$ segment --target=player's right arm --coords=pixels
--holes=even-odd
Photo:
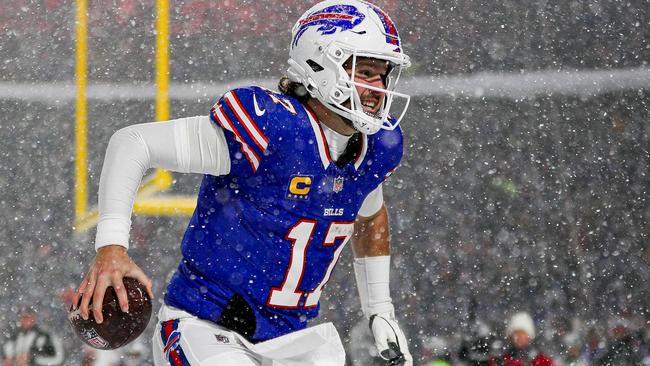
[[[114,287],[121,308],[128,312],[128,297],[122,281],[123,276],[135,278],[147,287],[149,295],[153,297],[151,281],[127,254],[132,208],[142,177],[149,168],[158,167],[177,172],[217,175],[233,174],[240,176],[254,175],[268,149],[270,132],[278,124],[268,125],[268,117],[277,102],[273,100],[268,92],[258,87],[247,87],[228,91],[213,107],[209,116],[201,116],[130,126],[120,130],[112,136],[108,146],[100,179],[99,196],[99,219],[95,244],[97,253],[73,298],[73,304],[78,304],[81,315],[87,320],[90,301],[99,305],[92,308],[94,318],[98,323],[102,321],[101,306],[107,287]]]
[[[95,243],[96,255],[75,294],[73,301],[74,306],[78,305],[83,319],[88,319],[90,301],[100,306],[93,306],[93,316],[98,323],[102,322],[101,306],[107,287],[113,287],[116,291],[119,303],[123,311],[128,311],[128,297],[122,281],[123,277],[133,277],[146,286],[150,296],[153,297],[151,280],[131,259],[127,254],[132,208],[142,178],[148,169],[158,167],[174,171],[219,175],[228,174],[230,170],[230,159],[228,145],[222,129],[210,120],[210,116],[199,116],[168,121],[134,125],[119,130],[110,138],[100,179],[99,200],[100,219],[98,223]]]

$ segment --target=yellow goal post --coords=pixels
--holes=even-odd
[[[99,213],[96,205],[88,207],[88,178],[87,171],[88,167],[87,158],[88,154],[87,129],[88,125],[87,104],[87,51],[88,24],[87,19],[87,0],[76,0],[76,40],[75,76],[76,90],[75,139],[75,204],[74,231],[78,233],[86,232],[95,226],[99,218]],[[138,191],[132,212],[137,215],[160,216],[190,216],[194,210],[196,203],[196,197],[192,196],[172,195],[164,195],[159,193],[170,188],[173,181],[171,172],[158,168],[154,173],[144,179]],[[170,115],[169,86],[169,0],[156,0],[156,33],[155,76],[156,82],[155,117],[157,121],[168,121]]]

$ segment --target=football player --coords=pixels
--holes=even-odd
[[[20,311],[19,316],[18,326],[2,346],[3,361],[2,362],[3,366],[19,366],[62,365],[65,359],[63,344],[61,340],[52,332],[42,327],[37,324],[38,314],[36,310],[30,307],[26,307]]]
[[[151,281],[127,254],[132,204],[142,176],[149,167],[204,174],[195,210],[181,243],[182,260],[168,285],[153,342],[155,365],[261,365],[269,362],[279,365],[344,365],[345,358],[340,339],[330,323],[308,328],[308,321],[318,315],[320,297],[347,242],[352,241],[354,267],[363,312],[368,319],[380,355],[393,365],[412,364],[406,338],[396,322],[389,290],[390,255],[388,214],[382,198],[382,182],[396,169],[402,156],[402,135],[398,125],[408,107],[409,97],[395,91],[401,70],[409,66],[409,57],[403,53],[394,23],[380,8],[360,0],[329,0],[318,3],[301,16],[293,28],[288,71],[277,92],[252,85],[228,91],[214,105],[208,115],[130,126],[115,133],[109,142],[100,181],[99,194],[100,217],[95,244],[97,253],[74,298],[83,317],[89,317],[89,303],[101,304],[108,285],[115,287],[122,309],[128,312],[128,301],[121,278],[134,277],[151,289]],[[96,321],[102,322],[101,306],[91,306]]]

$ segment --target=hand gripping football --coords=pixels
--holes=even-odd
[[[121,311],[116,293],[112,286],[107,288],[103,302],[102,314],[104,320],[100,325],[95,322],[92,312],[90,312],[88,320],[83,320],[79,309],[69,311],[68,318],[71,325],[76,334],[86,343],[94,348],[105,350],[114,349],[124,346],[139,336],[146,328],[150,320],[152,309],[151,299],[148,295],[145,287],[135,279],[124,277],[123,281],[129,300],[129,312],[125,313]],[[88,308],[92,310],[92,302]]]

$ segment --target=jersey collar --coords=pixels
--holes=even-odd
[[[322,128],[314,112],[307,106],[303,105],[309,120],[317,143],[319,154],[324,169],[327,169],[332,162],[329,150],[329,147]],[[361,136],[361,148],[354,161],[355,170],[359,169],[364,159],[367,152],[368,141],[367,140],[367,135],[362,133]]]

